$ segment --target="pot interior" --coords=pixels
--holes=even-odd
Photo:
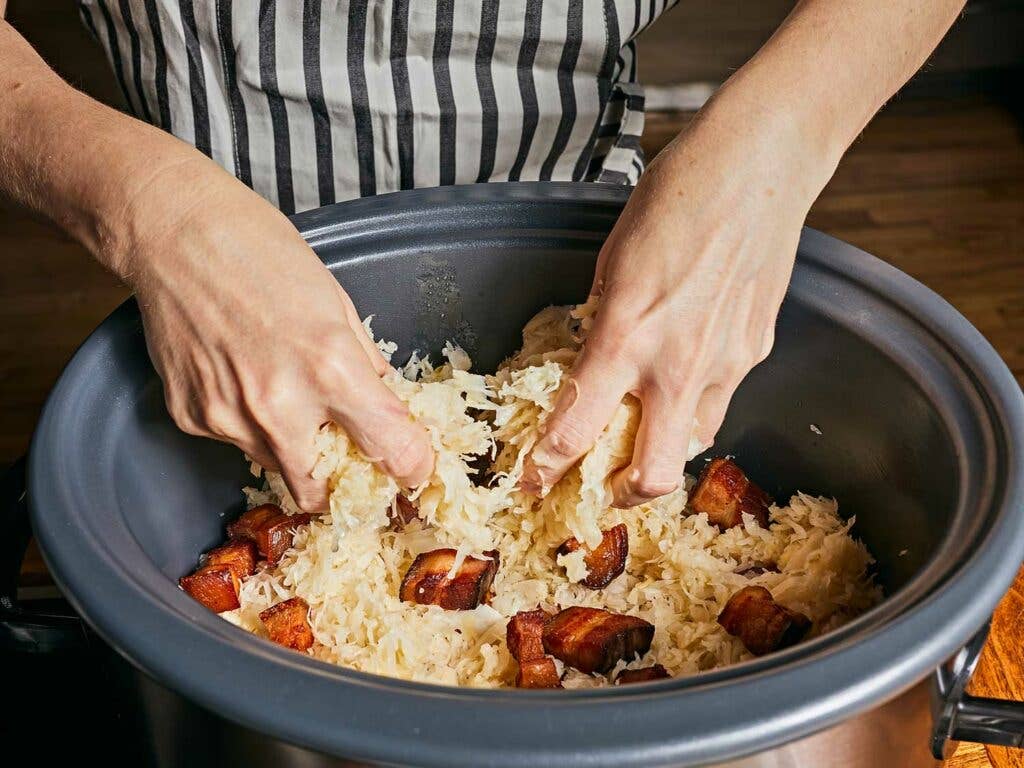
[[[751,477],[781,502],[798,490],[836,497],[844,516],[856,515],[855,533],[877,558],[877,578],[889,595],[900,589],[933,558],[952,531],[959,493],[957,446],[939,409],[906,359],[907,350],[893,349],[863,326],[835,317],[836,306],[863,300],[856,287],[836,281],[829,303],[821,303],[821,283],[830,277],[812,264],[801,263],[779,318],[774,352],[748,376],[737,392],[715,446],[688,466],[696,474],[706,456],[733,454]],[[445,341],[454,340],[471,352],[477,370],[490,371],[519,345],[521,327],[542,306],[585,301],[600,244],[614,220],[614,208],[592,229],[515,230],[515,222],[499,231],[476,219],[442,222],[444,236],[429,228],[411,231],[401,227],[369,237],[347,237],[310,228],[317,251],[364,315],[373,315],[376,335],[399,343],[396,362],[403,362],[413,350],[438,354]],[[241,487],[253,481],[238,450],[179,433],[165,412],[159,379],[140,362],[141,348],[128,353],[122,363],[137,368],[140,387],[137,407],[123,411],[118,448],[120,502],[137,543],[170,581],[194,568],[198,554],[222,540],[225,519],[241,510]],[[161,468],[155,484],[152,467]],[[893,314],[892,323],[907,322]]]
[[[180,591],[174,582],[196,564],[198,555],[223,539],[225,521],[242,509],[241,487],[253,481],[237,449],[179,433],[164,410],[161,383],[149,363],[137,307],[126,303],[84,344],[58,382],[39,423],[29,461],[29,503],[40,548],[69,599],[110,644],[153,678],[224,717],[314,750],[395,764],[478,766],[482,753],[508,766],[705,764],[784,743],[877,705],[917,682],[956,650],[988,617],[1024,557],[1024,483],[1018,446],[1024,442],[1024,401],[1013,378],[981,336],[941,299],[866,253],[806,229],[770,356],[743,381],[710,455],[730,454],[780,502],[797,490],[833,495],[877,560],[877,577],[889,596],[883,603],[839,630],[790,649],[729,668],[647,685],[560,692],[454,689],[377,677],[322,664],[248,635],[211,614]],[[447,339],[464,345],[480,370],[491,370],[519,344],[521,326],[543,306],[583,301],[597,254],[626,199],[627,190],[604,185],[526,183],[419,190],[341,204],[298,215],[295,222],[381,336],[399,342],[398,361],[415,349],[436,353]]]

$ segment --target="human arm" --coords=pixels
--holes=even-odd
[[[9,24],[0,20],[0,194],[51,219],[137,293],[151,357],[162,378],[169,411],[180,427],[189,432],[232,442],[268,468],[281,470],[300,507],[321,509],[326,501],[324,485],[308,475],[316,459],[313,438],[320,425],[331,418],[345,427],[365,453],[406,484],[417,484],[430,473],[433,457],[426,431],[413,422],[404,406],[380,380],[388,366],[363,330],[352,302],[283,215],[200,152],[173,137],[86,97],[55,75]]]
[[[649,166],[601,252],[591,293],[602,297],[590,335],[571,375],[575,386],[565,386],[524,474],[524,488],[543,493],[593,444],[625,393],[634,393],[642,403],[642,418],[630,464],[616,473],[611,482],[615,505],[628,507],[672,491],[681,481],[692,431],[703,446],[711,445],[738,383],[772,348],[775,320],[789,281],[802,224],[811,205],[833,173],[843,153],[883,103],[920,67],[964,6],[963,0],[802,0],[764,47],[721,88],[686,128]]]

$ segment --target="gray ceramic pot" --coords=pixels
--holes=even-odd
[[[135,304],[121,306],[86,342],[58,381],[37,429],[29,460],[28,499],[34,529],[53,574],[75,608],[103,639],[158,684],[144,683],[153,732],[168,734],[155,756],[164,764],[227,764],[256,755],[275,764],[318,764],[329,756],[370,762],[440,766],[617,766],[722,763],[753,755],[744,765],[881,765],[864,742],[884,745],[888,764],[919,765],[951,735],[1014,742],[1024,733],[1018,704],[959,699],[973,653],[944,666],[983,627],[1024,557],[1024,403],[1014,379],[984,338],[942,299],[901,273],[849,245],[807,229],[778,327],[775,351],[743,382],[713,452],[736,454],[755,480],[779,498],[796,489],[834,494],[878,561],[878,577],[889,595],[881,605],[840,630],[778,654],[697,676],[618,689],[550,692],[454,689],[381,678],[319,663],[242,632],[208,612],[176,588],[175,581],[222,535],[224,516],[239,511],[247,471],[237,450],[178,433],[164,410],[159,382],[148,360]],[[400,355],[457,338],[487,370],[517,345],[522,324],[545,304],[580,301],[587,293],[596,254],[626,199],[626,190],[595,184],[500,184],[398,193],[324,208],[295,217],[295,222],[363,312],[376,314],[376,332],[401,344]],[[5,624],[8,637],[31,638],[31,619],[9,609]],[[197,720],[184,701],[207,710],[202,733],[182,731]],[[933,678],[931,700],[920,682]]]

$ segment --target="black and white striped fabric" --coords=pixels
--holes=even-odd
[[[79,0],[83,20],[107,52],[126,99],[136,115],[193,144],[287,213],[355,197],[417,187],[505,180],[583,180],[634,184],[642,172],[643,90],[637,82],[634,37],[677,0],[123,0]]]

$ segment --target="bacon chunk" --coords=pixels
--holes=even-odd
[[[419,519],[419,513],[418,506],[403,494],[398,494],[388,514],[391,529],[397,531],[401,531],[410,523],[414,520]]]
[[[553,659],[549,655],[538,658],[520,662],[519,671],[516,678],[516,688],[563,688]]]
[[[545,651],[571,666],[585,673],[608,672],[620,659],[631,660],[637,655],[644,655],[649,649],[654,635],[654,626],[640,618],[587,607],[576,606],[565,609],[546,622],[543,634],[543,643]]]
[[[283,509],[277,505],[268,503],[256,506],[246,511],[235,520],[227,525],[227,531],[229,538],[255,541],[261,527],[270,520],[284,514]]]
[[[667,679],[671,677],[665,668],[661,664],[656,664],[652,666],[633,670],[623,670],[616,678],[616,684],[619,685],[644,682],[662,679]]]
[[[532,611],[521,611],[514,615],[507,624],[506,639],[510,653],[520,664],[544,657],[545,653],[542,639],[545,622],[550,618],[550,614],[539,608]]]
[[[584,560],[588,570],[588,576],[580,582],[584,586],[595,590],[604,588],[624,571],[628,552],[628,531],[623,523],[603,532],[601,544],[585,555]],[[558,549],[558,554],[565,555],[579,550],[583,545],[574,537],[564,542]]]
[[[730,634],[739,638],[751,653],[760,655],[791,646],[801,641],[811,627],[811,620],[803,614],[780,605],[775,602],[769,590],[760,586],[746,586],[731,596],[718,617],[718,623]]]
[[[255,543],[261,556],[265,557],[270,565],[276,565],[282,555],[292,546],[295,527],[308,523],[311,518],[309,514],[288,515],[279,506],[272,504],[263,504],[249,510],[228,526],[228,534],[231,539],[247,539]]]
[[[407,602],[429,605],[433,604],[449,610],[470,610],[487,601],[490,588],[499,565],[499,553],[494,550],[484,553],[493,559],[487,560],[467,556],[452,579],[448,577],[456,558],[456,549],[443,548],[420,554],[413,562],[404,577],[399,592],[400,599]]]
[[[200,568],[191,574],[183,577],[179,581],[180,587],[193,598],[215,613],[237,609],[240,605],[238,599],[239,580],[230,565],[208,565]]]
[[[308,620],[309,605],[302,598],[294,597],[279,603],[261,612],[259,616],[267,630],[269,638],[277,644],[299,651],[306,651],[313,645],[314,639]]]
[[[216,565],[226,566],[230,568],[237,579],[241,580],[255,572],[257,552],[256,546],[252,541],[239,539],[231,541],[206,553],[203,565],[209,566]]]
[[[730,459],[717,458],[710,461],[704,468],[690,497],[690,509],[696,513],[706,513],[710,522],[723,530],[742,524],[742,513],[751,514],[761,527],[767,527],[769,508],[773,502],[770,496],[747,478],[741,469]]]

